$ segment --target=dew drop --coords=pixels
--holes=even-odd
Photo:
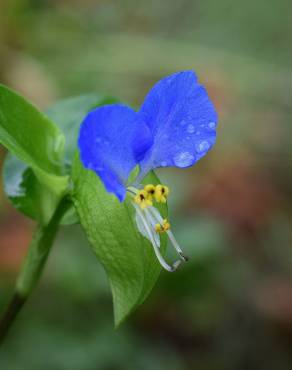
[[[197,149],[196,147],[198,153],[201,153],[207,151],[210,147],[210,143],[207,141],[205,140],[201,142],[197,145]]]
[[[163,161],[159,164],[163,167],[167,166],[167,162],[165,161]]]
[[[195,132],[195,128],[194,125],[190,124],[187,126],[187,131],[190,135],[191,134]]]
[[[214,129],[216,127],[216,123],[214,122],[209,122],[208,126],[209,126],[210,129]]]
[[[189,166],[194,162],[195,156],[188,152],[182,152],[178,154],[173,158],[174,162],[175,165],[182,168],[185,167]]]

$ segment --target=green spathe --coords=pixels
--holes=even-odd
[[[113,297],[115,323],[116,327],[148,296],[158,277],[161,267],[156,257],[149,241],[138,232],[134,218],[134,211],[130,194],[121,204],[114,195],[110,195],[104,188],[103,184],[93,171],[84,169],[77,155],[72,167],[72,176],[74,187],[72,196],[82,225],[85,231],[95,254],[106,270],[111,286]],[[159,183],[158,178],[151,172],[144,181],[155,184]],[[163,255],[166,248],[166,240],[163,234],[161,242],[161,248]],[[164,204],[160,210],[166,218],[167,209]]]

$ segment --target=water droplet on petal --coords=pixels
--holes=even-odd
[[[210,147],[210,143],[207,141],[205,140],[201,142],[197,145],[196,149],[198,153],[201,153],[207,151]]]
[[[174,164],[178,167],[185,167],[189,166],[194,162],[195,158],[196,157],[192,154],[188,152],[182,152],[178,154],[172,159],[174,160]]]
[[[216,123],[214,122],[209,122],[208,126],[209,126],[210,129],[214,129],[216,127]]]
[[[163,167],[167,166],[167,162],[165,161],[163,161],[159,164]]]
[[[191,134],[195,132],[195,128],[194,125],[190,124],[187,126],[187,132]]]

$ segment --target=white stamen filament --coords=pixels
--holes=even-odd
[[[155,240],[154,235],[155,231],[154,229],[152,230],[147,221],[142,210],[141,210],[139,206],[134,203],[133,202],[134,207],[141,218],[142,221],[146,231],[152,244],[157,258],[162,267],[166,269],[167,271],[172,272],[176,270],[181,263],[181,261],[179,260],[175,262],[172,266],[168,265],[166,261],[164,259],[159,250],[159,248]],[[146,214],[146,209],[144,211]]]
[[[178,243],[175,238],[174,235],[171,230],[166,231],[166,232],[173,246],[181,258],[184,262],[188,261],[188,259],[184,254]],[[157,221],[160,225],[161,224],[163,223],[163,219],[158,210],[154,207],[149,207],[149,212],[151,212],[153,216]]]
[[[127,191],[134,195],[136,195],[138,191],[137,189],[132,186],[128,187],[127,186]]]
[[[184,262],[186,262],[188,261],[188,257],[184,255],[184,254],[178,243],[175,238],[173,233],[170,230],[166,231],[166,232],[171,242],[175,249],[178,253]]]

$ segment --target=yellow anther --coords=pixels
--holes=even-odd
[[[151,200],[153,197],[155,193],[155,186],[153,184],[149,184],[145,186],[144,189],[148,194],[148,198]]]
[[[170,224],[167,219],[164,219],[163,222],[163,227],[164,231],[168,231],[170,228]]]
[[[148,194],[145,190],[141,190],[135,195],[134,199],[135,203],[136,203],[143,209],[149,206],[152,206],[153,202],[149,199]]]
[[[155,225],[155,231],[158,233],[160,233],[164,231],[162,225],[158,223],[158,224]]]
[[[155,189],[155,193],[154,195],[155,199],[157,202],[166,203],[166,200],[169,194],[169,188],[167,186],[159,184],[160,185],[156,185]]]
[[[158,233],[162,233],[168,231],[170,228],[170,224],[167,219],[164,219],[161,226],[161,224],[159,224],[159,223],[155,225],[155,231]]]

